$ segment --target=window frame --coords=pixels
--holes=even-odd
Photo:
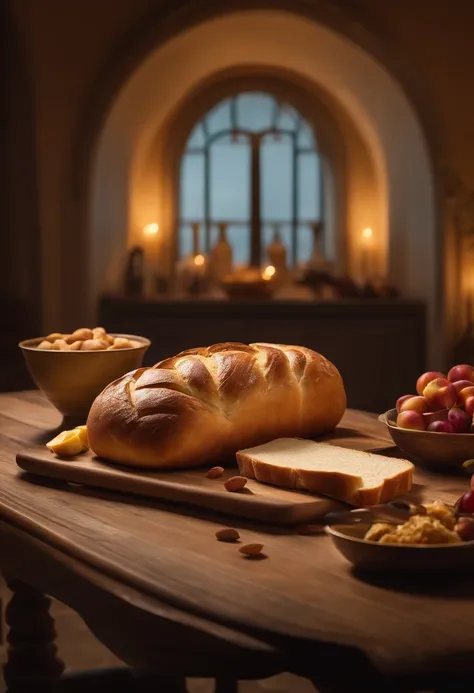
[[[311,122],[287,99],[283,100],[267,89],[245,89],[219,100],[196,121],[188,135],[180,160],[177,233],[177,257],[180,258],[181,235],[184,227],[197,222],[203,227],[204,248],[199,249],[207,254],[211,251],[211,229],[224,220],[212,218],[211,149],[220,139],[227,137],[246,138],[252,151],[252,147],[258,147],[257,155],[260,159],[258,190],[258,220],[253,219],[252,201],[248,220],[231,223],[234,226],[241,224],[249,228],[251,253],[248,264],[260,264],[261,256],[260,247],[256,256],[254,252],[254,236],[258,233],[260,246],[264,237],[263,228],[268,225],[288,225],[291,230],[289,248],[290,266],[296,267],[299,262],[299,239],[301,226],[312,226],[318,222],[324,230],[325,195],[324,167],[318,144],[317,134]],[[291,215],[289,219],[272,221],[264,219],[261,212],[262,195],[260,189],[262,176],[261,163],[261,155],[266,137],[289,137],[291,144]],[[203,219],[187,219],[182,214],[182,179],[181,166],[186,156],[203,156],[204,181],[203,198]],[[318,173],[319,190],[314,192],[319,195],[319,214],[312,218],[304,219],[300,212],[299,187],[299,157],[312,154]],[[272,99],[272,113],[269,126],[259,129],[253,129],[239,125],[239,98],[257,95]],[[214,132],[210,131],[208,120],[212,112],[229,102],[230,126],[221,128]],[[303,125],[311,131],[313,141],[312,146],[297,144]],[[292,128],[279,126],[278,121],[290,108],[294,126]],[[189,144],[197,127],[201,128],[204,139],[203,144]],[[256,184],[254,180],[254,172],[251,164],[249,174],[252,187]],[[254,228],[258,223],[258,229]]]

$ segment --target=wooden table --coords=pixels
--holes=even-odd
[[[235,678],[261,678],[280,671],[291,671],[311,678],[320,691],[370,691],[429,690],[471,690],[470,677],[474,676],[474,581],[472,576],[440,581],[426,577],[416,582],[393,578],[369,579],[356,575],[324,536],[301,536],[292,532],[200,513],[187,508],[120,497],[26,478],[15,465],[15,453],[22,447],[48,439],[61,420],[38,392],[0,394],[0,566],[15,594],[7,609],[10,648],[6,676],[10,691],[25,690],[25,682],[56,680],[63,670],[53,648],[54,631],[44,593],[56,597],[77,611],[101,641],[131,667],[166,677],[166,691],[184,691],[183,676],[216,676],[220,693],[235,690]],[[353,440],[366,436],[367,446],[383,446],[389,443],[382,425],[371,415],[349,410],[343,422]],[[267,559],[257,561],[244,559],[233,545],[217,542],[214,535],[217,527],[236,526],[245,542],[263,542]],[[435,476],[417,471],[417,482],[430,485],[433,496],[451,500],[467,489],[466,479]]]

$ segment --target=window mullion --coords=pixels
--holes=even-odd
[[[204,169],[205,173],[204,188],[204,232],[205,242],[204,252],[209,255],[210,249],[210,225],[211,203],[211,159],[209,146],[206,144],[204,151]]]
[[[292,139],[292,217],[291,225],[292,259],[292,265],[296,267],[298,248],[298,187],[299,183],[298,168],[298,153],[296,143],[296,134],[293,132]]]
[[[260,267],[261,263],[261,195],[260,172],[261,168],[260,164],[261,136],[257,134],[253,134],[250,138],[251,150],[251,250],[250,265],[253,267]]]

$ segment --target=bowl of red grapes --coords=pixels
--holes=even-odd
[[[424,372],[417,380],[414,393],[399,397],[394,408],[379,417],[386,425],[395,444],[412,460],[441,465],[460,465],[474,456],[474,365],[461,364],[452,367],[447,374],[435,371]]]

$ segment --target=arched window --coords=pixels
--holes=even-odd
[[[196,124],[188,139],[181,163],[178,257],[184,257],[193,251],[193,230],[199,228],[199,252],[209,252],[217,238],[219,224],[226,224],[228,239],[233,247],[234,261],[238,264],[260,265],[265,260],[265,250],[277,229],[286,246],[289,264],[294,266],[308,260],[313,247],[313,227],[323,220],[321,162],[312,128],[292,106],[279,102],[269,94],[251,92],[237,95],[221,102]]]

